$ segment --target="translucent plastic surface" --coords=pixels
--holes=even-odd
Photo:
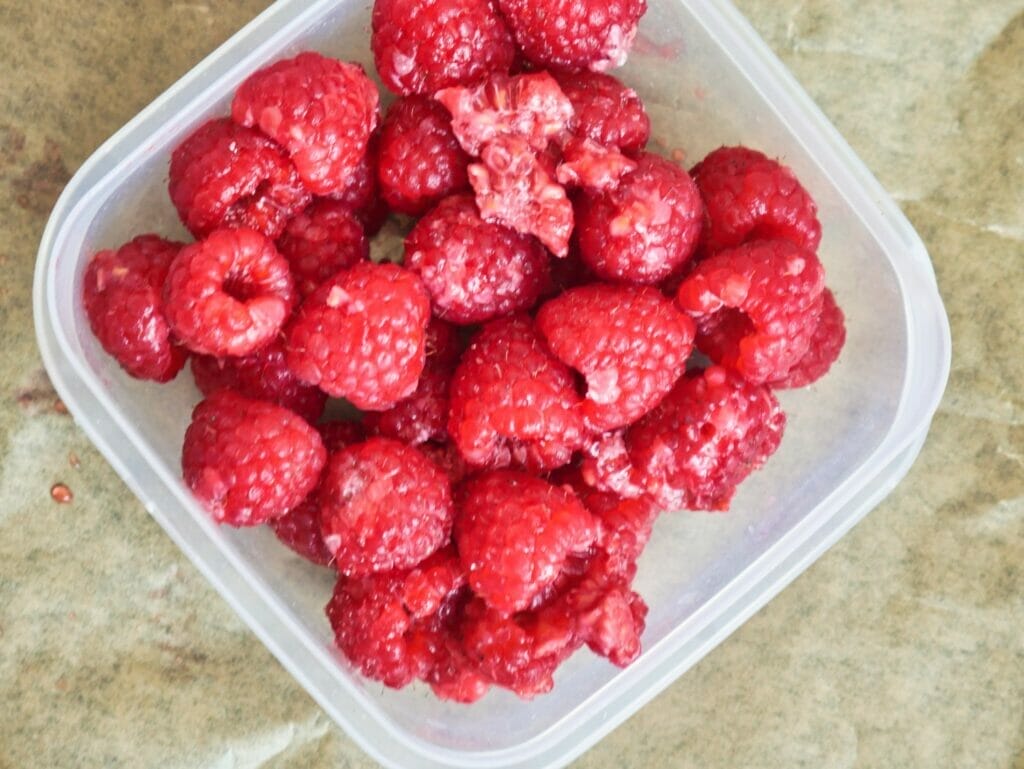
[[[906,220],[731,6],[716,0],[651,0],[636,52],[619,75],[642,94],[653,119],[655,150],[684,153],[687,166],[720,144],[747,143],[789,163],[817,199],[824,230],[821,252],[830,284],[847,316],[849,337],[842,359],[829,376],[811,389],[781,394],[790,420],[782,447],[766,468],[744,484],[728,515],[663,515],[641,564],[637,587],[650,604],[644,655],[625,672],[584,651],[559,670],[555,691],[528,704],[496,691],[471,708],[439,702],[422,686],[394,692],[352,674],[333,652],[323,610],[332,585],[326,573],[298,561],[266,531],[237,531],[213,526],[178,480],[180,445],[197,392],[186,373],[164,387],[127,378],[91,337],[79,299],[81,278],[89,255],[147,231],[185,237],[165,191],[170,150],[200,121],[225,111],[232,92],[244,76],[266,62],[310,48],[371,66],[366,2],[282,0],[199,66],[97,152],[73,180],[56,208],[41,246],[35,294],[37,333],[50,376],[76,418],[165,529],[308,690],[370,753],[393,766],[551,767],[568,761],[641,706],[786,584],[890,490],[915,456],[945,383],[949,362],[949,331],[927,255]]]

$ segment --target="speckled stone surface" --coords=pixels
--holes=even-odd
[[[1024,767],[1024,303],[1024,3],[1019,0],[740,0],[740,6],[904,209],[927,243],[952,322],[955,350],[951,382],[922,455],[906,480],[878,509],[749,623],[576,764],[581,769],[640,767]],[[30,289],[37,245],[50,208],[71,174],[106,137],[267,4],[256,0],[226,3],[93,0],[0,1],[0,531],[0,769],[56,767],[367,767],[374,766],[295,683],[177,550],[60,407],[41,367],[32,330]],[[65,483],[74,499],[62,505],[50,498],[53,484]]]

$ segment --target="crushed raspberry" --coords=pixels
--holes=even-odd
[[[466,169],[469,159],[452,133],[450,114],[440,104],[421,95],[399,99],[388,110],[381,131],[378,174],[383,198],[394,211],[412,216],[422,215],[444,198],[468,188]]]
[[[288,261],[300,296],[305,297],[338,272],[368,258],[369,254],[369,245],[362,225],[346,204],[330,199],[319,199],[304,211],[292,218],[277,243],[278,250]]]
[[[272,404],[247,398],[228,390],[222,390],[210,396],[196,406],[184,439],[182,465],[185,482],[217,522],[237,526],[259,525],[286,513],[298,505],[316,486],[327,454],[315,429],[289,410]]]
[[[323,566],[331,565],[332,557],[325,544],[322,537],[320,508],[317,491],[315,489],[307,498],[296,507],[284,515],[270,521],[269,524],[278,539],[294,552],[313,563]]]
[[[223,227],[247,227],[274,239],[279,236],[288,220],[310,202],[311,195],[302,182],[292,163],[280,147],[256,131],[237,125],[227,119],[214,119],[200,126],[172,154],[169,175],[169,195],[182,221],[193,235],[200,239]]]
[[[584,71],[573,74],[566,73],[557,75],[560,87],[573,106],[574,114],[568,128],[578,137],[589,140],[608,149],[617,149],[621,152],[635,154],[644,148],[650,138],[650,121],[643,104],[636,92],[611,75],[594,72]]]
[[[590,193],[598,194],[616,189],[624,177],[637,170],[637,163],[617,150],[599,144],[591,139],[570,138],[563,149],[563,159],[557,170],[556,176],[559,183],[566,186],[579,187]]]
[[[414,566],[443,545],[451,531],[453,512],[449,480],[437,466],[414,448],[386,438],[370,438],[366,442],[348,447],[330,456],[320,491],[320,497],[324,540],[341,573],[356,575]]]
[[[677,297],[680,307],[696,319],[698,328],[697,347],[713,361],[733,369],[755,384],[784,378],[807,352],[821,316],[824,286],[824,270],[815,254],[785,240],[752,242],[734,249],[724,250],[700,262],[680,286]]]
[[[573,115],[572,105],[551,75],[547,71],[511,76],[496,73],[486,82],[473,87],[454,87],[439,91],[435,97],[452,114],[452,130],[462,146],[470,155],[480,156],[484,146],[500,139],[522,139],[535,151],[545,151],[550,141],[564,134]]]
[[[164,303],[167,320],[179,340],[192,351],[215,356],[243,356],[254,352],[267,344],[277,335],[295,303],[294,287],[287,261],[279,254],[271,241],[252,229],[216,230],[203,241],[184,247],[173,261],[166,277]]]
[[[593,284],[569,290],[545,303],[537,314],[537,327],[554,355],[586,377],[587,391],[581,410],[589,426],[597,433],[631,424],[653,408],[672,388],[683,372],[693,345],[694,324],[655,288]]]
[[[87,268],[83,282],[83,302],[90,327],[105,351],[115,359],[127,373],[136,378],[164,382],[172,380],[186,363],[188,353],[174,341],[163,310],[162,289],[169,266],[183,245],[152,235],[142,235],[115,250],[101,251],[92,258]]]
[[[365,429],[360,422],[345,420],[331,420],[315,425],[320,434],[329,455],[340,451],[353,444],[362,442],[366,439]]]
[[[588,69],[599,72],[624,65],[637,31],[638,22],[646,10],[646,0],[497,0],[519,48],[529,61],[539,66],[562,70]]]
[[[472,199],[465,194],[446,199],[419,222],[407,238],[405,246],[405,265],[421,277],[433,300],[434,312],[443,319],[460,324],[477,323],[533,306],[546,286],[548,279],[547,256],[542,246],[533,239],[502,226],[483,221]]]
[[[838,358],[846,341],[845,316],[837,304],[831,291],[826,288],[823,293],[823,304],[820,318],[813,334],[807,351],[782,379],[773,380],[770,385],[775,388],[799,388],[811,384],[824,376]]]
[[[451,382],[449,433],[467,462],[478,467],[497,468],[515,464],[537,470],[551,470],[568,463],[574,450],[582,446],[584,435],[579,396],[570,370],[549,352],[529,317],[516,316],[489,323],[479,332],[461,359]]]
[[[239,88],[232,103],[232,116],[236,123],[249,127],[256,127],[287,150],[301,179],[313,194],[326,195],[344,190],[367,150],[368,141],[379,120],[378,108],[379,98],[376,88],[359,65],[338,61],[313,52],[304,52],[291,59],[281,60],[251,75]]]
[[[486,473],[469,480],[460,488],[459,509],[454,536],[471,588],[490,607],[500,611],[513,612],[528,608],[536,595],[555,580],[569,555],[587,548],[596,539],[597,523],[569,488],[556,486],[522,472],[500,470]]]
[[[386,410],[414,392],[425,361],[425,332],[430,312],[429,300],[421,282],[415,275],[393,264],[362,263],[335,276],[306,299],[286,331],[287,364],[301,380],[318,386],[331,396],[346,398],[359,409]]]
[[[502,224],[520,233],[534,236],[557,256],[566,257],[574,222],[573,206],[569,201],[564,188],[555,179],[555,168],[546,164],[544,155],[537,156],[523,138],[501,137],[488,144],[482,151],[481,162],[468,167],[469,180],[476,194],[476,202],[483,220]]]
[[[641,283],[657,283],[685,264],[694,254],[701,228],[703,207],[696,187],[685,171],[669,161],[648,153],[641,153],[638,158],[639,169],[622,179],[618,187],[598,196],[584,195],[577,209],[577,230],[581,255],[589,267],[599,276],[605,279]]]
[[[371,44],[377,69],[385,85],[397,95],[430,94],[444,88],[477,82],[496,72],[507,72],[513,61],[515,50],[510,34],[492,0],[375,0],[373,7]]]
[[[231,389],[246,397],[270,402],[289,409],[311,423],[316,421],[322,414],[327,396],[317,388],[301,382],[287,367],[284,347],[280,340],[275,340],[250,356],[219,358],[211,356],[192,356],[191,368],[198,389],[206,396],[220,389]]]
[[[711,153],[691,171],[706,206],[705,226],[701,241],[702,251],[709,254],[755,240],[786,239],[809,251],[816,251],[821,239],[821,230],[815,202],[789,169],[759,152],[742,147],[723,147]]]

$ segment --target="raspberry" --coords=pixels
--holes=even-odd
[[[590,428],[598,432],[626,426],[650,411],[670,390],[682,374],[692,347],[694,328],[692,322],[655,288],[595,284],[572,289],[544,304],[537,315],[537,327],[555,356],[587,378],[587,394],[582,406],[582,413]]]
[[[573,376],[568,368],[548,352],[531,319],[523,315],[491,322],[480,331],[462,358],[451,382],[449,433],[467,462],[475,466],[497,468],[514,463],[537,469],[553,469],[569,462],[574,450],[581,447],[584,435],[579,396],[574,388]]]
[[[824,271],[816,255],[786,240],[752,242],[736,248],[721,251],[699,263],[680,286],[677,296],[680,307],[696,319],[698,328],[697,347],[713,361],[733,369],[755,384],[784,378],[807,352],[821,315]]]
[[[568,487],[558,487],[521,472],[498,470],[468,480],[460,489],[459,512],[455,527],[455,541],[471,587],[490,607],[499,611],[512,612],[527,608],[538,593],[554,581],[569,555],[588,547],[596,537],[597,528],[594,519]]]
[[[507,72],[513,61],[515,50],[510,34],[492,0],[375,0],[373,8],[371,45],[377,70],[386,86],[398,95],[430,94],[443,88],[476,82],[495,72]]]
[[[279,61],[251,75],[238,89],[232,103],[232,116],[236,123],[249,127],[256,126],[286,149],[306,187],[315,194],[326,195],[344,190],[366,151],[369,138],[378,123],[378,94],[375,86],[359,65],[328,58],[314,52],[304,52],[293,58]]]
[[[571,138],[566,144],[563,153],[563,162],[558,166],[556,176],[559,183],[564,185],[581,187],[588,192],[596,194],[616,189],[620,185],[622,178],[636,170],[637,163],[616,150],[607,148],[590,139]]]
[[[637,153],[643,149],[650,137],[650,121],[643,104],[636,92],[611,75],[594,72],[584,71],[573,74],[559,74],[558,79],[560,87],[573,106],[574,116],[569,125],[570,130],[578,137],[590,140],[609,149],[617,149],[625,153]]]
[[[605,279],[642,283],[658,283],[690,259],[694,252],[701,228],[702,204],[696,187],[685,171],[669,161],[648,153],[638,155],[639,169],[625,177],[617,188],[598,196],[584,195],[577,210],[577,229],[581,254],[585,262],[596,274]]]
[[[486,82],[473,87],[454,87],[439,91],[435,96],[452,115],[452,130],[462,146],[470,155],[479,157],[485,145],[504,138],[525,140],[532,149],[543,152],[551,140],[564,134],[573,115],[572,105],[551,75],[547,71],[511,76],[496,73]]]
[[[412,216],[420,216],[444,198],[468,188],[466,169],[469,159],[452,133],[450,115],[439,103],[425,97],[413,96],[398,100],[388,110],[381,132],[378,175],[383,197],[394,211]]]
[[[284,515],[270,521],[269,524],[278,539],[297,554],[317,565],[326,566],[330,565],[332,557],[323,541],[318,493],[314,490],[302,503]]]
[[[366,436],[362,423],[345,420],[332,420],[318,424],[316,428],[320,434],[329,455],[340,451],[347,446],[365,441]]]
[[[542,246],[533,239],[496,224],[488,223],[481,218],[472,199],[465,194],[446,199],[417,223],[405,242],[405,265],[421,277],[432,298],[435,314],[453,323],[472,324],[532,307],[545,287],[548,279],[547,256]]]
[[[369,245],[362,226],[356,217],[344,203],[328,199],[319,199],[303,212],[290,220],[283,234],[277,242],[278,251],[288,260],[299,294],[304,298],[338,272],[368,258],[369,254]]]
[[[421,282],[415,275],[395,265],[362,263],[335,276],[305,300],[286,332],[288,366],[304,381],[318,386],[330,395],[348,399],[359,409],[384,410],[413,393],[425,362],[424,337],[430,311],[429,300]]]
[[[646,11],[646,0],[497,0],[522,53],[529,61],[541,67],[565,70],[589,69],[600,72],[624,64],[636,33],[639,20]]]
[[[284,514],[297,506],[316,487],[326,456],[320,437],[305,421],[287,409],[268,403],[247,398],[228,390],[222,390],[208,397],[196,406],[184,439],[182,464],[185,482],[217,522],[237,526],[259,525]]]
[[[118,361],[122,368],[133,377],[161,382],[171,381],[186,363],[187,353],[172,340],[170,328],[164,316],[162,297],[162,288],[169,266],[183,245],[167,241],[155,235],[142,235],[122,246],[116,251],[108,250],[97,253],[88,264],[83,283],[83,303],[91,328],[104,350]]]
[[[172,154],[169,175],[169,195],[182,221],[192,234],[201,239],[222,227],[248,227],[274,240],[280,235],[288,219],[307,205],[312,198],[291,162],[278,145],[255,131],[237,125],[226,119],[214,119],[199,127]]]
[[[702,250],[707,254],[738,246],[748,241],[766,239],[786,239],[810,251],[816,251],[821,239],[821,230],[814,201],[788,168],[756,151],[742,147],[723,147],[711,153],[691,170],[706,207],[705,225],[701,241]]]
[[[184,247],[174,260],[167,274],[164,297],[167,320],[177,337],[193,352],[217,356],[245,356],[268,344],[277,335],[295,303],[294,288],[287,261],[278,253],[272,242],[252,229],[216,230],[203,241]]]
[[[807,351],[782,379],[772,380],[771,386],[777,388],[795,388],[807,386],[824,376],[838,358],[846,339],[845,318],[831,291],[826,288],[823,293],[823,302],[821,316],[811,337],[810,345]]]
[[[289,409],[310,422],[315,422],[322,414],[327,396],[316,388],[299,381],[287,366],[283,344],[278,340],[273,340],[269,345],[246,357],[220,358],[209,356],[193,356],[191,364],[192,372],[198,389],[206,396],[220,389],[231,389],[246,397],[270,402]]]
[[[476,201],[483,220],[502,224],[518,232],[534,236],[557,256],[566,257],[574,222],[573,208],[563,187],[555,181],[555,167],[546,167],[545,158],[534,154],[525,140],[513,137],[500,137],[482,150],[482,163],[468,166],[469,180],[476,194]]]
[[[413,448],[386,438],[371,438],[365,442],[346,448],[330,457],[321,487],[320,494],[324,541],[336,560],[336,567],[343,573],[356,575],[414,566],[442,546],[450,534],[453,514],[450,488],[447,477],[433,462]]]

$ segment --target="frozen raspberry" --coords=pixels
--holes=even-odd
[[[283,234],[277,241],[277,249],[288,260],[299,294],[304,298],[338,272],[368,258],[369,246],[362,225],[346,204],[328,199],[319,199],[304,211],[290,220]]]
[[[545,162],[546,157],[534,154],[525,140],[513,137],[502,137],[487,145],[482,152],[482,163],[472,164],[468,167],[469,180],[476,194],[476,202],[483,220],[502,224],[517,232],[534,236],[557,256],[566,257],[574,222],[573,206],[569,201],[564,188],[555,179],[555,167]]]
[[[583,474],[589,483],[625,494],[648,493],[665,509],[726,510],[739,483],[764,464],[781,442],[786,417],[769,388],[748,383],[722,367],[714,366],[704,371],[687,374],[657,408],[629,429],[622,443],[631,464],[629,473],[602,473],[602,464],[590,458],[584,461]]]
[[[353,444],[362,442],[366,439],[365,429],[360,422],[345,420],[331,420],[315,425],[330,456]]]
[[[823,293],[823,302],[821,315],[810,342],[808,350],[790,370],[784,378],[772,381],[770,385],[775,388],[799,388],[813,383],[825,375],[838,358],[846,340],[845,318],[831,291],[826,288]]]
[[[736,370],[749,381],[756,384],[784,378],[807,352],[821,316],[824,286],[824,270],[815,254],[785,240],[752,242],[734,249],[724,250],[700,262],[681,285],[677,294],[678,304],[698,322],[697,347],[713,361]]]
[[[389,108],[381,130],[378,175],[383,197],[394,211],[412,216],[421,216],[442,199],[469,187],[466,170],[469,159],[452,133],[450,115],[440,104],[421,95],[399,99]]]
[[[365,442],[349,447],[331,456],[321,485],[320,494],[324,540],[340,571],[347,574],[363,574],[413,566],[441,547],[450,534],[453,514],[449,480],[435,464],[415,449],[386,438],[371,438]]]
[[[164,316],[162,297],[162,288],[169,266],[183,245],[167,241],[155,235],[142,235],[122,246],[116,251],[108,250],[97,253],[88,264],[83,283],[83,302],[90,326],[103,348],[133,377],[161,382],[172,380],[185,364],[187,353],[172,340],[170,328]]]
[[[182,221],[196,238],[204,238],[215,230],[226,227],[247,227],[274,239],[279,236],[288,220],[310,202],[311,195],[302,182],[292,163],[279,146],[256,131],[239,126],[227,119],[214,119],[197,128],[172,154],[169,176],[169,195]]]
[[[455,527],[455,541],[471,587],[493,609],[510,612],[526,609],[535,596],[555,579],[570,554],[587,548],[596,537],[597,529],[594,519],[570,489],[556,486],[521,472],[499,470],[480,475],[466,482],[459,491],[459,513]]]
[[[604,279],[643,283],[657,283],[692,258],[699,237],[703,213],[702,204],[696,187],[685,171],[669,161],[648,153],[641,153],[638,158],[639,168],[624,178],[618,187],[600,196],[584,195],[577,210],[577,230],[582,258],[595,273]]]
[[[449,383],[452,372],[427,365],[413,394],[386,411],[367,414],[363,422],[371,434],[392,438],[414,446],[429,441],[443,442],[447,436],[446,426],[449,408]]]
[[[568,127],[578,137],[591,140],[610,149],[616,149],[626,153],[637,153],[643,149],[650,137],[650,121],[643,104],[636,92],[611,75],[594,72],[585,71],[572,74],[560,74],[557,79],[563,92],[572,104],[575,114]]]
[[[603,146],[590,139],[571,138],[566,144],[563,150],[563,159],[557,170],[556,177],[559,184],[582,188],[588,192],[596,194],[613,190],[619,186],[623,178],[637,169],[637,163],[617,150]]]
[[[424,443],[418,447],[420,451],[431,459],[448,477],[453,487],[466,478],[471,472],[460,452],[455,444],[449,440],[442,443]]]
[[[569,462],[574,450],[582,446],[584,435],[580,396],[576,393],[572,372],[548,351],[530,318],[518,316],[491,322],[480,331],[462,357],[451,383],[448,432],[470,465],[494,468],[517,464],[539,470],[554,469]]]
[[[407,238],[405,246],[405,265],[421,277],[432,298],[435,314],[453,323],[472,324],[533,307],[548,281],[547,256],[542,246],[535,240],[497,224],[488,223],[481,218],[470,196],[461,195],[446,199],[419,222]]]
[[[635,37],[639,20],[646,11],[646,0],[497,0],[522,53],[529,61],[539,66],[562,70],[588,69],[599,72],[624,64]]]
[[[210,396],[196,406],[184,440],[182,463],[185,482],[218,522],[236,526],[254,526],[283,515],[298,505],[316,486],[327,454],[315,429],[288,409],[268,403],[247,398],[228,390],[222,390]]]
[[[788,168],[756,151],[741,147],[723,147],[711,153],[691,171],[706,206],[705,225],[701,240],[702,252],[709,254],[753,240],[770,239],[786,239],[812,252],[817,250],[822,235],[815,202]]]
[[[550,141],[564,134],[573,115],[572,105],[551,75],[547,71],[511,76],[495,74],[486,82],[473,87],[454,87],[437,92],[436,97],[452,115],[452,130],[462,146],[470,155],[479,156],[486,145],[503,138],[522,139],[535,151],[545,151]]]
[[[507,72],[513,60],[515,49],[509,32],[492,0],[374,0],[371,44],[377,69],[385,85],[398,95],[431,94],[443,88],[477,82],[494,72]]]
[[[167,274],[164,295],[167,320],[179,340],[194,352],[217,356],[243,356],[254,352],[267,344],[277,335],[295,303],[294,287],[287,261],[278,253],[272,242],[257,232],[248,229],[216,230],[203,241],[184,247],[174,260]]]
[[[413,393],[425,362],[424,337],[430,311],[429,299],[420,280],[410,272],[392,264],[361,263],[335,276],[305,300],[286,332],[288,366],[304,381],[318,386],[330,395],[347,399],[360,409],[384,410]]]
[[[320,507],[317,493],[315,489],[302,503],[284,515],[269,521],[270,526],[279,540],[294,552],[313,563],[323,566],[330,565],[332,557],[325,544],[322,536]]]
[[[424,618],[437,614],[441,610],[444,603],[451,595],[466,585],[466,573],[453,547],[447,546],[431,555],[410,571],[404,579],[403,590],[403,602],[406,608],[413,617]]]
[[[236,123],[249,127],[256,126],[286,149],[306,187],[315,194],[326,195],[344,190],[367,149],[368,141],[379,120],[378,108],[379,98],[376,88],[359,65],[328,58],[314,52],[304,52],[293,58],[279,61],[251,75],[239,88],[232,103],[232,116]]]
[[[278,339],[249,356],[221,358],[209,356],[193,356],[191,364],[192,372],[198,389],[206,396],[220,389],[231,389],[246,397],[271,402],[289,409],[310,422],[315,422],[322,414],[327,396],[317,388],[299,381],[287,366],[283,344]]]
[[[537,327],[554,355],[586,377],[587,391],[581,412],[595,433],[629,425],[652,409],[672,388],[683,372],[693,345],[694,326],[691,321],[655,288],[593,284],[572,289],[544,304],[537,315]]]

